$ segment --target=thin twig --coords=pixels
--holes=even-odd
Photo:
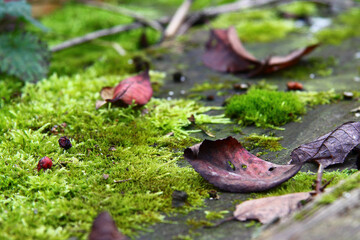
[[[114,180],[114,183],[121,183],[125,182],[130,181],[133,179],[131,178],[127,179],[121,180]]]
[[[107,3],[89,0],[84,0],[86,1],[80,1],[84,4],[91,7],[101,8],[102,9],[113,12],[128,16],[135,19],[135,20],[156,30],[162,33],[163,32],[163,28],[161,24],[158,21],[154,20],[148,19],[141,15],[128,9],[118,6],[112,5]]]
[[[319,166],[317,174],[317,178],[315,182],[316,183],[315,190],[316,193],[319,194],[321,193],[322,177],[324,168],[323,164],[320,163]]]
[[[70,47],[84,43],[104,36],[114,35],[115,34],[126,31],[139,28],[143,26],[141,23],[131,23],[133,24],[125,25],[119,25],[111,28],[100,30],[90,33],[87,34],[83,36],[71,39],[55,46],[51,48],[51,52],[56,52],[64,49]]]
[[[165,28],[164,37],[166,38],[170,38],[176,35],[177,32],[180,27],[184,21],[189,10],[193,1],[194,0],[184,0],[184,1],[180,7],[177,10],[166,29]]]

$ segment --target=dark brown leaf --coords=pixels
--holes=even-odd
[[[294,165],[278,165],[263,160],[251,154],[234,138],[229,137],[227,138],[214,141],[206,140],[201,143],[186,149],[184,153],[184,157],[194,168],[200,175],[212,184],[222,190],[233,192],[254,192],[267,190],[279,185],[293,176],[300,170],[302,163]]]
[[[253,76],[263,74],[268,74],[291,66],[295,64],[304,56],[308,54],[316,48],[318,44],[311,45],[302,49],[296,50],[285,56],[277,56],[269,57],[264,60],[258,60],[250,53],[245,49],[240,40],[234,27],[230,27],[226,30],[222,29],[213,29],[210,33],[210,38],[206,45],[206,50],[203,56],[203,61],[205,65],[217,71],[234,73],[239,72],[245,72],[249,73],[249,76]]]
[[[113,104],[118,106],[125,107],[134,103],[140,106],[144,105],[149,102],[152,96],[153,92],[150,81],[149,71],[147,70],[138,75],[128,78],[120,82],[117,86],[113,88],[109,87],[105,87],[101,90],[100,94],[104,101],[96,101],[96,109],[98,109],[102,106],[109,102]]]
[[[290,214],[296,210],[301,206],[300,202],[306,200],[310,198],[310,193],[304,192],[295,193],[279,196],[263,198],[251,200],[246,201],[236,206],[236,210],[234,212],[234,216],[237,220],[241,221],[252,220],[257,220],[264,224],[270,223],[276,219],[285,217]]]
[[[125,240],[128,238],[127,237],[120,233],[118,230],[114,221],[108,212],[101,212],[95,219],[92,226],[91,232],[89,236],[89,240]]]
[[[344,159],[352,149],[360,143],[360,122],[347,122],[338,127],[334,130],[327,134],[322,136],[316,140],[309,143],[304,144],[293,150],[291,154],[291,163],[303,163],[311,161],[315,161],[322,165],[325,168],[333,164],[343,163]]]

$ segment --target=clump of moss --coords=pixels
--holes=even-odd
[[[206,226],[211,226],[214,224],[206,220],[200,220],[193,218],[191,218],[186,220],[186,224],[191,226],[191,227],[195,229],[198,228]]]
[[[319,42],[327,44],[339,44],[346,39],[353,37],[360,36],[360,32],[358,30],[358,24],[360,21],[360,8],[353,8],[339,15],[332,26],[328,28],[322,30],[318,32],[315,36]]]
[[[259,147],[271,151],[279,151],[285,148],[278,142],[283,139],[283,137],[279,137],[263,135],[259,135],[254,133],[244,138],[245,142],[244,141],[244,146],[249,149],[253,149]]]
[[[225,83],[214,83],[204,82],[206,83],[198,84],[194,84],[194,87],[189,91],[194,92],[199,92],[211,90],[218,90],[227,89],[231,88],[231,84]]]
[[[313,16],[317,14],[318,13],[316,4],[312,2],[298,1],[296,2],[294,2],[286,4],[281,5],[277,8],[282,12],[292,14],[296,16],[300,16],[302,17],[309,16]]]
[[[315,92],[311,91],[305,92],[296,92],[296,95],[299,97],[300,101],[309,106],[321,105],[328,104],[341,100],[343,96],[337,93],[336,94],[334,90],[328,90],[330,91],[320,92]]]
[[[252,89],[245,94],[231,97],[226,106],[225,112],[227,116],[238,119],[238,123],[242,125],[249,125],[254,124],[259,127],[274,127],[283,125],[288,122],[297,120],[299,116],[305,113],[305,104],[301,101],[297,95],[291,92],[282,92]]]
[[[227,214],[230,212],[226,210],[224,211],[217,211],[219,212],[213,211],[207,211],[203,212],[205,213],[205,218],[208,220],[212,220],[221,219],[225,217],[223,216]]]
[[[281,19],[273,10],[269,9],[264,9],[260,10],[256,10],[242,11],[238,13],[223,14],[212,22],[214,28],[227,28],[232,25],[234,25],[237,31],[239,36],[242,41],[251,42],[268,42],[285,37],[289,33],[295,31],[295,25],[293,20],[289,20]]]
[[[301,62],[290,69],[285,69],[278,73],[285,77],[290,78],[301,80],[302,79],[309,79],[310,74],[314,74],[315,77],[324,77],[331,76],[333,73],[333,67],[337,65],[337,61],[334,57],[324,58],[319,58],[313,57],[304,62]]]

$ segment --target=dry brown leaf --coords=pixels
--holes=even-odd
[[[252,220],[257,220],[264,224],[270,223],[276,219],[285,217],[301,207],[301,201],[307,200],[311,197],[309,192],[301,192],[299,193],[295,193],[279,196],[263,198],[251,200],[246,201],[236,206],[236,210],[234,212],[234,216],[237,220],[241,221]]]

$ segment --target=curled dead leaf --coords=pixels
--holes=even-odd
[[[200,175],[212,184],[222,190],[233,192],[254,192],[267,190],[279,185],[292,177],[301,169],[302,163],[293,165],[278,165],[263,160],[251,154],[234,138],[229,137],[227,138],[214,141],[206,140],[189,148],[185,149],[184,155],[185,159],[189,162]]]
[[[269,197],[251,200],[246,201],[236,206],[236,209],[233,214],[236,219],[240,221],[253,220],[257,220],[264,224],[270,223],[276,219],[285,217],[301,207],[300,202],[308,200],[312,196],[307,192],[296,193],[288,194],[280,196]]]
[[[360,144],[360,122],[348,122],[341,125],[332,131],[326,134],[311,142],[302,145],[292,151],[291,155],[291,159],[290,163],[303,163],[313,161],[315,161],[320,164],[325,168],[329,166],[334,164],[343,163],[346,157],[354,147]]]
[[[98,109],[107,103],[111,103],[118,106],[125,107],[130,105],[134,103],[140,106],[144,105],[149,102],[152,96],[153,92],[150,81],[149,71],[147,70],[138,75],[130,77],[120,82],[117,86],[113,87],[105,87],[101,89],[100,95],[103,99],[101,102],[100,100],[96,102],[96,109]]]
[[[314,50],[319,44],[311,45],[301,49],[296,50],[285,56],[271,56],[263,60],[259,60],[246,50],[239,39],[235,28],[232,26],[227,29],[214,29],[210,31],[210,37],[205,46],[206,50],[203,56],[203,63],[207,66],[217,71],[234,73],[239,72],[245,72],[249,73],[249,76],[253,76],[272,73],[291,66],[297,63],[301,58]]]
[[[95,219],[92,226],[91,232],[89,236],[89,240],[126,240],[127,238],[126,236],[119,232],[114,221],[108,212],[101,212]]]

